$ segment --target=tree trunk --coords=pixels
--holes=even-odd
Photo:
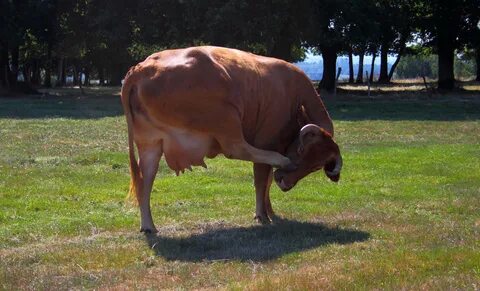
[[[40,60],[36,59],[34,61],[33,59],[32,70],[32,77],[31,81],[33,85],[37,86],[40,85],[40,70],[39,61]]]
[[[359,54],[359,58],[358,71],[357,76],[356,83],[361,84],[363,84],[363,78],[364,56],[365,52],[363,51],[362,50]]]
[[[64,79],[64,71],[63,69],[65,61],[65,58],[62,57],[58,59],[57,68],[57,75],[56,86],[63,86],[62,80]]]
[[[321,47],[321,51],[323,59],[323,74],[322,79],[318,87],[326,90],[330,92],[334,90],[335,86],[336,71],[337,49],[330,47]]]
[[[116,68],[111,72],[111,76],[109,84],[116,86],[121,85],[121,82],[124,76],[125,71],[120,64],[115,64],[114,63],[113,68]]]
[[[43,82],[44,87],[50,88],[52,85],[51,81],[51,77],[52,73],[51,72],[51,68],[50,61],[47,61],[47,63],[45,67],[45,75],[44,84]]]
[[[45,68],[45,75],[44,86],[48,88],[50,88],[52,84],[51,83],[52,65],[52,59],[51,54],[52,56],[52,50],[51,45],[49,42],[47,49],[47,58]]]
[[[19,47],[20,46],[16,45],[11,49],[11,70],[10,74],[9,79],[10,86],[14,88],[17,84],[18,73],[19,69]]]
[[[66,83],[67,77],[67,61],[65,58],[62,65],[62,75],[61,84],[62,86],[66,86],[67,82]]]
[[[480,81],[480,48],[477,48],[476,51],[476,81]]]
[[[31,77],[32,67],[31,63],[26,63],[25,65],[24,63],[23,70],[24,81],[30,88],[31,86]]]
[[[454,45],[450,40],[445,38],[439,37],[438,44],[438,89],[443,90],[453,90],[455,82],[454,75]]]
[[[385,84],[390,82],[388,72],[388,54],[389,48],[388,44],[384,42],[385,43],[382,43],[380,58],[381,65],[380,66],[380,73],[378,81],[378,83],[382,83]]]
[[[8,76],[9,72],[8,65],[8,47],[5,45],[0,47],[0,86],[7,87],[8,87]]]
[[[85,86],[89,86],[90,84],[90,70],[89,68],[85,68],[84,73],[85,77],[84,84]]]
[[[354,83],[354,75],[353,58],[353,53],[351,48],[350,48],[348,53],[349,59],[349,81],[347,81],[351,84]]]
[[[406,32],[403,32],[400,41],[400,48],[396,59],[394,63],[390,69],[388,76],[388,82],[391,82],[391,80],[396,69],[396,68],[400,61],[405,51],[406,47],[407,36],[410,34]]]
[[[57,81],[55,82],[55,86],[60,87],[58,86],[62,86],[62,82],[63,74],[62,70],[63,64],[64,59],[62,58],[58,58],[57,65]]]
[[[106,84],[104,84],[105,82],[104,71],[103,67],[99,67],[98,69],[99,79],[99,84],[100,86],[104,86]]]
[[[84,92],[82,85],[81,77],[82,73],[81,71],[77,71],[77,66],[75,65],[73,65],[73,69],[74,81],[75,82],[75,78],[77,81],[79,86],[80,92],[81,90],[81,95],[85,95]],[[73,84],[75,85],[77,84]]]
[[[378,52],[374,51],[372,54],[372,60],[370,73],[369,80],[370,83],[373,83],[374,75],[375,64],[376,54]]]
[[[74,63],[73,65],[73,73],[74,71],[73,76],[73,86],[77,86],[78,84],[79,79],[78,76],[78,72],[77,67]]]
[[[397,66],[401,59],[402,55],[402,51],[400,51],[395,61],[390,69],[390,71],[388,77],[388,82],[391,82],[391,80],[393,77],[393,75]]]

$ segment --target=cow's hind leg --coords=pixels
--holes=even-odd
[[[144,147],[142,146],[138,146],[139,152],[139,163],[140,176],[139,187],[137,187],[137,198],[139,203],[141,218],[141,226],[140,231],[147,233],[157,232],[153,222],[150,206],[150,197],[153,184],[158,169],[161,156],[163,154],[161,145]]]
[[[272,207],[270,199],[270,190],[273,178],[273,173],[272,169],[270,169],[268,177],[266,189],[263,197],[264,199],[265,209],[267,214],[270,219],[270,220],[274,220],[275,216],[275,214]]]
[[[269,196],[269,192],[272,181],[272,166],[265,164],[261,164],[255,163],[253,168],[254,172],[254,182],[256,194],[256,206],[255,219],[259,222],[263,224],[270,223],[273,212],[271,205]]]

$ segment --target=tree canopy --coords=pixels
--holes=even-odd
[[[323,81],[319,85],[331,90],[335,81],[336,56],[346,54],[363,56],[367,54],[380,56],[380,71],[379,82],[389,82],[401,57],[413,52],[406,47],[413,43],[427,49],[438,56],[436,68],[440,89],[452,89],[454,85],[455,54],[461,52],[465,58],[470,57],[480,62],[479,0],[310,0],[306,1],[278,0],[142,0],[135,1],[119,0],[20,0],[0,0],[0,86],[15,87],[19,74],[24,77],[25,82],[33,86],[66,85],[66,76],[72,76],[75,83],[82,82],[78,78],[80,72],[86,78],[85,83],[91,78],[99,79],[101,84],[119,84],[127,68],[152,53],[163,49],[207,44],[237,48],[290,61],[297,61],[303,59],[307,48],[322,54],[324,61]],[[392,69],[388,71],[388,54],[399,56]],[[357,81],[363,82],[363,68],[358,70]],[[350,80],[354,81],[352,69]]]

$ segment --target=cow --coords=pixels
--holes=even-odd
[[[333,125],[323,103],[310,80],[299,68],[287,62],[234,49],[210,46],[167,50],[152,54],[142,62],[130,68],[125,77],[121,92],[121,99],[128,127],[128,142],[131,179],[130,194],[136,196],[139,205],[141,218],[141,232],[157,232],[152,219],[150,207],[150,195],[161,157],[164,156],[168,167],[178,174],[195,166],[206,166],[204,160],[222,154],[227,158],[253,162],[254,182],[256,197],[255,219],[261,223],[269,223],[274,216],[269,195],[272,178],[282,191],[288,191],[301,179],[310,173],[322,169],[332,181],[339,181],[342,159],[339,148],[333,139]],[[138,152],[138,162],[135,154],[134,143]]]

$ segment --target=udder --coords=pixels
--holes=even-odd
[[[201,166],[206,167],[204,160],[205,157],[214,158],[219,152],[218,144],[214,138],[208,135],[183,129],[171,128],[167,128],[164,130],[163,139],[163,149],[166,162],[168,166],[178,174],[185,171],[186,168],[191,170],[191,166]]]

